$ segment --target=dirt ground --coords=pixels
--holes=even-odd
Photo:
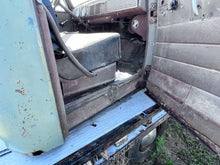
[[[146,159],[142,165],[220,165],[220,161],[219,156],[213,153],[205,146],[194,136],[184,127],[180,124],[175,120],[175,119],[171,118],[167,121],[166,126],[166,128],[161,136],[158,137],[156,143],[157,145],[155,151],[152,151],[152,153],[150,157]]]

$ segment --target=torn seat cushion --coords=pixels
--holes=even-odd
[[[88,34],[70,33],[61,33],[61,35],[66,45],[71,51],[72,53],[81,64],[90,71],[92,71],[105,66],[114,62],[120,59],[121,55],[120,35],[117,33],[92,33]],[[59,74],[62,78],[70,80],[73,80],[78,78],[84,76],[82,72],[77,69],[67,57],[61,59],[57,60],[57,65]]]

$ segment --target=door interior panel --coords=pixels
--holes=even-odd
[[[220,118],[219,120],[220,112],[220,43],[220,10],[219,12],[220,2],[216,0],[198,0],[197,7],[199,11],[199,15],[195,15],[192,8],[192,0],[179,0],[177,8],[171,11],[170,6],[172,2],[168,0],[158,0],[158,16],[157,39],[152,67],[147,84],[148,91],[156,100],[160,104],[165,107],[175,116],[189,127],[216,152],[220,153]]]

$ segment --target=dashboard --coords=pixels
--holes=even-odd
[[[92,0],[86,2],[79,5],[74,8],[73,13],[77,16],[91,24],[106,23],[110,23],[114,22],[117,18],[130,17],[137,15],[145,14],[146,12],[146,6],[145,1],[147,0]]]

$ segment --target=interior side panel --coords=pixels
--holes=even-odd
[[[161,105],[165,107],[188,126],[195,131],[200,138],[209,144],[212,149],[219,153],[220,153],[220,118],[219,120],[220,112],[220,44],[220,16],[220,10],[219,12],[220,4],[217,0],[198,0],[197,7],[199,11],[199,15],[195,15],[192,6],[192,0],[179,0],[177,8],[172,11],[169,8],[172,2],[168,0],[158,0],[158,16],[157,39],[152,68],[147,85],[148,91]]]

